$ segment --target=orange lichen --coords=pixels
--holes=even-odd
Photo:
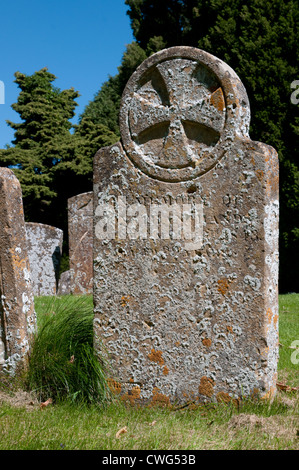
[[[262,182],[264,178],[264,172],[261,170],[256,170],[256,175],[259,181]]]
[[[120,394],[121,392],[121,384],[113,379],[108,379],[108,386],[110,390],[113,394]]]
[[[15,252],[15,248],[14,247],[8,250],[10,252],[13,264],[16,268],[18,270],[21,272],[25,271],[24,270],[27,266],[26,259],[21,258],[19,254]]]
[[[218,291],[223,295],[225,295],[229,288],[228,281],[227,279],[221,279],[217,281],[218,285]]]
[[[160,389],[156,387],[154,387],[153,390],[153,395],[151,401],[151,406],[156,406],[169,407],[171,406],[169,397],[160,392]]]
[[[130,300],[130,296],[128,295],[126,296],[122,296],[121,299],[121,306],[124,307],[128,304]]]
[[[165,366],[164,365],[163,371],[163,375],[168,375],[169,373],[169,369]]]
[[[261,399],[266,401],[268,400],[272,401],[276,394],[276,386],[271,386],[270,388],[265,394],[261,395]]]
[[[205,396],[210,397],[213,395],[214,391],[214,386],[215,382],[212,379],[205,376],[203,376],[200,381],[200,384],[198,389],[199,393],[200,394]]]
[[[266,314],[268,319],[268,323],[271,323],[272,318],[273,314],[271,308],[268,308]]]
[[[225,103],[222,90],[220,89],[222,88],[218,88],[211,96],[210,101],[213,106],[219,111],[223,111],[225,107]]]
[[[261,355],[264,357],[266,357],[269,353],[269,346],[264,347],[261,351]]]
[[[224,392],[219,392],[218,394],[217,392],[216,398],[218,402],[230,403],[232,399],[228,393]]]
[[[218,392],[216,396],[217,401],[221,403],[227,403],[225,404],[232,403],[236,406],[238,406],[240,400],[235,398],[233,398],[226,392]]]
[[[212,343],[211,339],[207,338],[206,338],[202,340],[203,345],[207,347],[210,347]]]
[[[162,351],[157,351],[154,349],[153,348],[151,352],[148,356],[149,359],[153,362],[155,362],[162,366],[164,363],[164,359],[162,357]]]
[[[271,309],[272,308],[268,308],[266,314],[269,326],[271,323],[273,319],[273,323],[276,328],[278,320],[279,319],[278,314],[276,314],[274,315]]]
[[[121,397],[121,400],[125,402],[129,402],[130,404],[130,405],[134,406],[136,402],[140,397],[141,393],[141,391],[140,387],[136,385],[137,386],[135,386]]]

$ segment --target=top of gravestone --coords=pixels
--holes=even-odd
[[[123,146],[132,163],[149,176],[162,181],[175,182],[191,180],[205,173],[214,167],[237,138],[249,139],[250,108],[247,93],[239,77],[226,63],[212,55],[199,49],[183,46],[177,46],[157,52],[145,60],[131,76],[123,92],[120,110],[120,127]]]
[[[46,224],[34,222],[26,222],[25,225],[26,228],[39,229],[48,230],[49,232],[52,231],[58,233],[64,232],[62,230],[56,227]]]
[[[85,197],[89,198],[93,196],[93,192],[91,191],[88,192],[80,193],[69,198],[68,201],[76,201],[78,199],[87,198]]]

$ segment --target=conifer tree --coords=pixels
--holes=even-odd
[[[20,115],[21,123],[6,122],[15,130],[13,145],[0,151],[0,166],[11,166],[21,184],[24,202],[24,209],[26,220],[54,225],[64,230],[67,237],[67,199],[79,193],[92,190],[93,157],[96,151],[102,146],[111,144],[118,139],[105,125],[94,123],[87,118],[82,119],[80,130],[69,121],[74,117],[77,104],[75,100],[80,94],[72,88],[63,91],[53,85],[56,77],[44,68],[30,76],[19,72],[15,73],[15,82],[19,85],[20,91],[17,102],[11,106]],[[75,133],[71,132],[73,127],[77,128]]]
[[[80,95],[73,88],[61,91],[52,84],[56,77],[45,68],[29,76],[19,72],[15,72],[15,81],[21,90],[16,103],[11,106],[21,117],[21,123],[6,122],[15,130],[13,146],[0,151],[0,165],[11,166],[21,184],[24,201],[24,209],[27,220],[43,222],[48,222],[51,202],[57,195],[53,183],[53,167],[59,163],[61,158],[59,146],[53,144],[58,141],[61,145],[70,139],[70,130],[72,126],[70,120],[74,115],[74,111],[77,104],[74,100]]]

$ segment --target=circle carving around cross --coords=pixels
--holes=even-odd
[[[174,47],[155,54],[143,62],[129,80],[123,94],[120,112],[120,126],[123,145],[131,161],[142,171],[152,178],[168,182],[178,182],[193,179],[209,171],[224,154],[228,147],[224,137],[227,120],[227,102],[225,84],[217,75],[217,66],[212,68],[205,58],[215,57],[193,48]]]

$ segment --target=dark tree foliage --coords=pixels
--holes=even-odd
[[[49,217],[51,203],[57,196],[53,183],[53,167],[62,159],[61,150],[57,151],[60,141],[64,145],[70,141],[70,134],[71,124],[69,120],[73,117],[76,104],[75,99],[80,95],[73,89],[61,91],[52,84],[56,77],[45,68],[29,76],[16,71],[15,76],[15,81],[20,89],[17,103],[13,104],[12,108],[20,115],[21,123],[6,122],[15,130],[13,142],[14,146],[0,151],[0,165],[12,167],[22,186],[25,213],[27,220],[45,222]]]
[[[115,77],[110,77],[103,85],[92,101],[87,105],[81,117],[90,118],[94,123],[104,124],[119,137],[119,129],[118,118],[120,103],[122,92],[128,80],[133,72],[143,61],[147,56],[144,50],[135,42],[133,42],[127,46],[127,48],[123,56],[121,64],[118,68],[119,73]]]
[[[79,193],[92,190],[93,157],[98,148],[106,145],[110,145],[118,139],[105,125],[95,123],[87,118],[82,119],[80,129],[76,128],[74,133],[71,132],[73,126],[69,120],[73,117],[77,104],[74,100],[80,95],[73,88],[66,90],[61,90],[52,85],[56,77],[45,68],[30,76],[17,72],[15,81],[20,89],[17,103],[12,105],[13,109],[20,115],[21,123],[7,122],[15,130],[13,146],[0,150],[0,166],[11,166],[21,184],[24,204],[25,220],[44,223],[62,228],[67,239],[67,199]]]

